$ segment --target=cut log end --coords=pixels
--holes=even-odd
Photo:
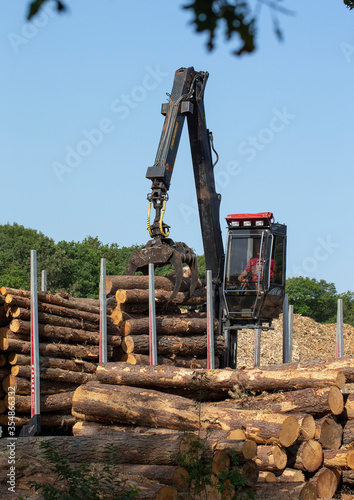
[[[342,392],[338,388],[333,386],[330,390],[328,396],[328,402],[331,412],[335,415],[339,415],[343,412],[344,408],[344,400]]]
[[[295,442],[299,435],[300,427],[298,420],[293,416],[288,416],[284,421],[281,428],[279,436],[279,440],[281,444],[285,447],[289,447]]]

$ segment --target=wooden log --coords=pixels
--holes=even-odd
[[[49,339],[53,342],[53,339],[66,341],[87,343],[97,345],[99,344],[99,333],[55,325],[44,324],[39,324],[39,333],[40,339]],[[11,332],[16,333],[24,334],[29,337],[30,329],[30,322],[16,319],[13,319],[10,324]],[[108,345],[116,346],[117,347],[121,345],[121,339],[120,335],[113,335],[107,334],[107,341]]]
[[[152,465],[130,464],[122,464],[124,465],[119,465],[113,469],[115,473],[124,479],[129,476],[130,480],[140,482],[151,481],[166,485],[175,485],[178,491],[188,488],[189,478],[188,472],[182,466],[162,465]]]
[[[345,403],[344,414],[344,418],[350,419],[354,419],[354,394],[347,394],[345,397]]]
[[[184,315],[169,317],[165,316],[156,318],[156,329],[158,335],[185,335],[206,334],[207,328],[207,317],[197,318],[189,318]],[[149,333],[149,317],[144,317],[139,319],[130,319],[123,322],[120,328],[122,335],[145,335]],[[217,331],[218,324],[216,320],[214,323],[214,331]]]
[[[336,416],[342,413],[344,406],[343,394],[338,387],[332,386],[333,387],[314,388],[310,388],[285,392],[268,394],[263,394],[258,396],[238,399],[231,399],[225,400],[222,404],[223,408],[230,404],[230,407],[259,410],[265,408],[269,411],[284,413],[311,413],[312,416],[319,418],[331,412]]]
[[[119,289],[135,289],[148,290],[149,284],[148,276],[136,276],[123,275],[119,276],[106,276],[106,295],[114,295]],[[155,276],[154,281],[155,285],[155,289],[162,289],[168,291],[173,291],[175,282],[175,279],[171,277]],[[190,288],[190,279],[185,277],[184,277],[181,284],[180,291],[188,291]],[[201,288],[201,284],[198,280],[197,288]]]
[[[207,441],[211,448],[219,451],[223,451],[227,453],[232,452],[232,456],[237,457],[239,461],[247,460],[251,460],[256,456],[257,452],[257,444],[252,440],[236,440],[225,438],[219,438],[216,442],[208,436]]]
[[[50,427],[57,428],[62,428],[66,429],[73,426],[76,422],[75,417],[70,414],[67,415],[56,412],[57,413],[46,413],[41,416],[41,427],[50,428]],[[30,419],[30,414],[24,414],[16,413],[16,414],[13,420],[16,427],[21,427],[29,423]],[[5,414],[0,414],[0,425],[7,426],[8,424],[8,416]],[[17,440],[16,443],[17,446]]]
[[[316,421],[316,433],[315,438],[319,440],[323,448],[330,449],[339,449],[341,445],[342,441],[343,432],[343,428],[339,422],[337,422],[336,418],[330,415],[328,415]]]
[[[48,395],[42,395],[40,398],[40,411],[45,413],[48,412],[64,412],[70,413],[72,405],[72,399],[74,391],[69,392],[65,392],[56,394]],[[30,412],[31,408],[31,397],[15,394],[15,399],[14,397],[16,412],[25,413]],[[9,406],[9,398],[6,394],[5,401],[6,408],[10,407]],[[13,396],[10,399],[10,406],[13,401]]]
[[[161,434],[153,437],[153,446],[151,434],[144,434],[123,432],[112,435],[108,442],[100,436],[96,437],[74,436],[41,436],[33,438],[18,437],[16,441],[16,457],[31,457],[31,461],[43,460],[43,451],[40,447],[41,442],[51,442],[63,458],[72,463],[79,463],[104,462],[109,454],[109,445],[119,451],[119,464],[162,465],[177,465],[186,435],[168,434]],[[0,442],[0,449],[1,457],[7,460],[10,454],[7,441],[3,438]]]
[[[68,328],[96,332],[98,329],[98,323],[74,317],[59,316],[54,314],[39,312],[38,317],[39,324],[59,326]],[[11,331],[16,332],[19,330],[20,320],[25,321],[30,321],[30,310],[22,308],[16,308],[16,312],[12,312],[12,316],[17,319],[11,320],[10,327]],[[108,324],[107,330],[111,334],[119,335],[119,329],[116,325]]]
[[[55,358],[43,356],[39,356],[39,362],[41,367],[48,368],[61,368],[59,369],[74,371],[90,373],[96,373],[97,363],[86,362],[79,359],[75,359]],[[9,354],[9,363],[12,365],[25,365],[27,366],[31,364],[31,360],[30,356],[23,355],[15,353]]]
[[[8,375],[2,382],[2,386],[6,393],[11,390],[17,394],[23,395],[27,395],[31,393],[31,383],[28,378],[24,378],[16,377],[12,375]],[[77,384],[63,382],[59,381],[47,380],[40,380],[40,390],[41,394],[55,394],[59,392],[67,392],[73,391],[77,388]]]
[[[315,438],[316,430],[316,422],[313,416],[309,414],[293,414],[298,420],[299,421],[300,429],[298,440],[307,440]]]
[[[352,446],[354,449],[354,420],[350,420],[345,422],[343,429],[342,445],[345,446]]]
[[[213,455],[211,467],[212,467],[212,473],[217,476],[218,475],[225,470],[228,470],[230,465],[230,458],[228,454],[225,450],[216,450]]]
[[[295,464],[294,462],[293,466],[291,461],[289,461],[289,466],[304,471],[314,472],[321,466],[323,458],[323,452],[321,444],[315,440],[309,440],[302,442],[296,451]]]
[[[300,470],[294,469],[287,467],[282,471],[281,475],[277,476],[276,479],[277,482],[305,482],[305,477],[304,473]]]
[[[175,336],[157,336],[157,345],[158,355],[166,355],[189,356],[205,357],[207,354],[207,345],[206,336],[197,336],[183,337],[183,338]],[[135,336],[121,337],[121,345],[124,352],[128,353],[132,352],[142,354],[147,354],[149,351],[149,335],[135,335]],[[219,356],[223,353],[225,344],[223,336],[215,336],[215,355]]]
[[[273,472],[263,471],[259,471],[258,483],[259,482],[276,482],[277,479],[275,474]]]
[[[149,290],[131,289],[129,290],[119,289],[115,295],[118,304],[137,304],[148,303],[149,297]],[[193,296],[189,297],[188,292],[178,292],[172,302],[175,303],[189,305],[199,305],[206,302],[206,288],[201,288],[194,292]],[[155,301],[158,303],[164,303],[170,299],[171,292],[160,289],[156,289],[155,292]]]
[[[331,500],[335,494],[338,486],[338,480],[334,472],[328,468],[324,467],[319,470],[316,473],[310,480],[311,483],[315,485],[318,497],[324,500]]]
[[[259,469],[265,471],[277,471],[281,470],[285,468],[287,463],[287,455],[285,449],[279,446],[265,445],[257,445],[257,453],[254,460]]]
[[[351,470],[346,470],[342,471],[342,478],[343,484],[353,486],[354,484],[354,469],[349,469]]]
[[[323,465],[328,468],[339,469],[345,470],[354,469],[354,449],[340,449],[336,450],[323,450]]]
[[[96,375],[91,373],[80,372],[57,368],[52,368],[40,367],[40,378],[42,379],[58,381],[75,384],[84,384],[90,381],[96,380]],[[31,374],[31,366],[17,365],[11,368],[11,374],[16,377],[25,378],[30,378]]]
[[[158,356],[158,360],[157,358],[158,365],[166,365],[177,366],[186,368],[199,369],[207,369],[207,360],[205,357],[204,359],[193,357],[181,357],[175,356],[170,358],[168,357]],[[149,355],[145,355],[136,353],[131,353],[127,354],[122,351],[122,353],[119,358],[114,360],[124,362],[135,365],[141,365],[150,366],[150,360]],[[219,358],[216,358],[215,361],[216,369],[220,364]]]
[[[283,482],[281,483],[263,483],[259,482],[251,488],[255,499],[256,500],[317,500],[317,493],[315,485],[309,482],[305,483]]]
[[[9,369],[5,368],[0,368],[0,380],[2,380],[6,378],[9,374]]]
[[[108,423],[127,423],[135,425],[151,426],[190,430],[201,428],[214,428],[228,430],[243,428],[247,437],[261,443],[279,443],[285,446],[289,446],[297,439],[299,432],[299,424],[296,417],[271,413],[263,413],[244,410],[227,410],[217,409],[209,403],[202,403],[199,414],[193,402],[183,397],[141,388],[95,383],[80,386],[75,392],[73,399],[73,411],[98,417]],[[125,404],[129,398],[129,408]]]
[[[99,357],[99,347],[92,345],[77,345],[57,343],[39,343],[39,354],[43,356],[55,357],[72,358],[94,361],[98,361]],[[29,341],[19,340],[10,338],[8,339],[3,339],[6,343],[6,345],[0,342],[1,349],[8,351],[12,351],[15,355],[16,353],[25,355],[31,353],[31,345]],[[113,350],[112,346],[107,346],[107,350],[108,358],[112,358]],[[14,361],[16,364],[16,357],[14,356]]]

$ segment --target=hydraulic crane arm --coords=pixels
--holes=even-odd
[[[207,128],[204,107],[204,91],[208,76],[207,72],[196,72],[193,67],[180,69],[176,71],[172,90],[168,102],[162,105],[162,114],[166,115],[154,164],[147,169],[146,177],[152,181],[152,189],[149,195],[148,226],[149,233],[152,239],[144,249],[134,252],[127,266],[127,273],[132,274],[138,269],[146,272],[148,262],[152,262],[156,265],[165,265],[172,262],[176,271],[176,286],[169,300],[175,296],[179,289],[183,274],[182,263],[187,263],[191,269],[191,285],[190,294],[194,291],[198,277],[196,258],[195,254],[186,244],[173,242],[169,237],[169,227],[163,221],[170,184],[184,122],[187,117],[189,135],[200,220],[207,269],[211,269],[214,279],[222,279],[221,272],[224,252],[219,217],[220,195],[216,194],[210,139],[210,134]],[[151,205],[155,211],[154,221],[150,225],[150,215]]]

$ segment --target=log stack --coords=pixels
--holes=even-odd
[[[135,454],[142,466],[148,460],[149,450],[161,436],[169,440],[188,431],[204,436],[218,472],[217,463],[224,463],[231,450],[235,450],[240,463],[249,474],[247,481],[257,499],[276,498],[331,499],[342,482],[350,485],[354,477],[354,397],[341,392],[345,382],[344,371],[350,380],[354,375],[354,358],[282,365],[246,370],[206,370],[169,366],[142,366],[119,362],[97,365],[97,381],[80,386],[73,395],[73,414],[78,420],[73,429],[74,436],[114,436],[124,434],[144,436],[148,448],[145,453]],[[198,405],[190,398],[199,393],[204,395]],[[129,475],[129,466],[124,469]]]
[[[71,413],[71,402],[74,390],[80,385],[96,378],[95,372],[99,358],[99,301],[88,299],[74,299],[67,294],[55,295],[43,292],[38,292],[39,347],[42,426],[55,428],[74,425],[75,419]],[[15,392],[15,401],[16,411],[15,422],[18,427],[28,423],[30,414],[30,292],[26,290],[1,287],[0,311],[4,313],[7,325],[0,328],[1,397],[0,404],[0,425],[7,425],[8,392]],[[112,320],[108,318],[108,357],[112,358],[113,348],[121,344],[120,328],[115,326]],[[108,308],[109,314],[115,305],[115,300],[111,298]]]
[[[207,325],[206,314],[201,312],[187,312],[186,306],[196,307],[206,303],[206,289],[202,287],[201,282],[192,296],[188,297],[190,281],[186,276],[183,280],[181,290],[170,304],[168,300],[174,288],[174,278],[155,276],[156,327],[158,340],[157,350],[158,354],[158,364],[162,364],[194,368],[207,368],[207,341],[206,337]],[[110,316],[116,326],[120,327],[122,338],[121,346],[114,350],[114,360],[137,364],[149,365],[149,326],[148,303],[149,299],[148,276],[108,276],[106,282],[106,294],[115,296],[117,304]],[[218,334],[218,324],[216,320],[214,324],[215,352],[217,365],[224,350],[224,338]]]

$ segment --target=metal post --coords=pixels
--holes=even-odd
[[[294,307],[293,305],[289,305],[289,362],[292,362],[293,348],[293,323],[294,311]]]
[[[290,360],[290,348],[289,327],[289,311],[288,298],[288,294],[285,294],[283,306],[283,363],[288,363]]]
[[[46,292],[47,292],[47,272],[46,270],[42,270],[41,277],[41,291]]]
[[[149,347],[150,365],[157,365],[157,345],[156,322],[155,294],[154,271],[154,264],[149,263],[149,323]]]
[[[336,335],[336,339],[335,358],[339,358],[344,356],[344,351],[343,328],[343,303],[342,299],[338,299],[337,304],[337,312]]]
[[[213,306],[212,273],[211,269],[206,271],[207,287],[207,369],[215,369],[215,363],[214,340],[214,315]]]
[[[256,367],[260,366],[260,358],[261,338],[261,329],[259,328],[258,327],[255,331],[255,349],[254,362],[254,366]]]
[[[39,341],[38,318],[38,302],[37,279],[37,254],[36,250],[31,250],[30,258],[31,262],[31,287],[30,310],[30,330],[31,352],[31,418],[29,422],[21,428],[20,436],[32,436],[40,432],[40,377],[39,354]]]
[[[99,362],[103,363],[107,362],[107,313],[106,290],[106,259],[101,257],[100,278],[100,291],[99,295],[100,299],[100,327],[99,350]]]

